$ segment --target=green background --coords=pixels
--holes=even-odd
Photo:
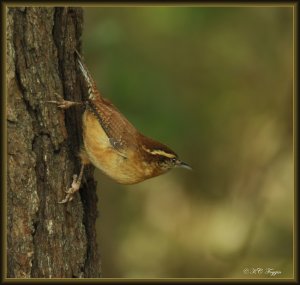
[[[98,237],[104,277],[156,278],[161,277],[212,277],[269,278],[267,267],[279,272],[276,277],[293,277],[293,195],[294,191],[293,154],[293,8],[277,7],[95,7],[84,9],[83,56],[103,95],[114,103],[141,132],[168,145],[179,154],[180,158],[192,166],[194,171],[175,169],[165,175],[131,186],[118,185],[96,170],[99,202]],[[261,267],[264,272],[254,270]]]

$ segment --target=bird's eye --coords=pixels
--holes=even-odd
[[[177,159],[176,158],[172,158],[171,160],[173,164],[174,162],[174,165],[177,161]]]

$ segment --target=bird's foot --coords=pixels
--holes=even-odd
[[[76,174],[74,175],[73,176],[73,181],[71,186],[72,187],[65,191],[67,194],[65,198],[61,201],[57,203],[59,203],[61,204],[69,202],[73,200],[74,196],[74,194],[78,191],[79,191],[81,183],[81,178],[80,180]]]
[[[53,100],[55,101],[45,101],[48,103],[52,103],[58,105],[56,106],[62,109],[67,109],[73,106],[77,105],[81,105],[82,103],[77,102],[69,101],[62,99],[61,99],[57,101]]]

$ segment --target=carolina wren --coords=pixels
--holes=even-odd
[[[73,194],[79,190],[83,173],[84,165],[91,163],[115,181],[121,184],[134,184],[153,177],[160,175],[177,166],[190,169],[190,166],[180,160],[175,152],[165,145],[147,137],[140,133],[111,102],[103,97],[96,87],[95,82],[83,62],[79,53],[76,51],[79,68],[83,75],[88,93],[88,98],[84,103],[72,102],[64,100],[58,101],[49,101],[58,105],[58,107],[66,109],[74,105],[85,104],[85,109],[82,120],[83,124],[83,136],[84,146],[80,153],[81,162],[82,164],[80,173],[78,178],[74,174],[73,179],[72,187],[66,191],[67,195],[60,203],[65,203],[73,199]]]

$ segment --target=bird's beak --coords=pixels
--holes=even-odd
[[[192,167],[185,163],[181,161],[178,161],[177,163],[177,167],[180,167],[185,168],[189,170],[192,170]]]

